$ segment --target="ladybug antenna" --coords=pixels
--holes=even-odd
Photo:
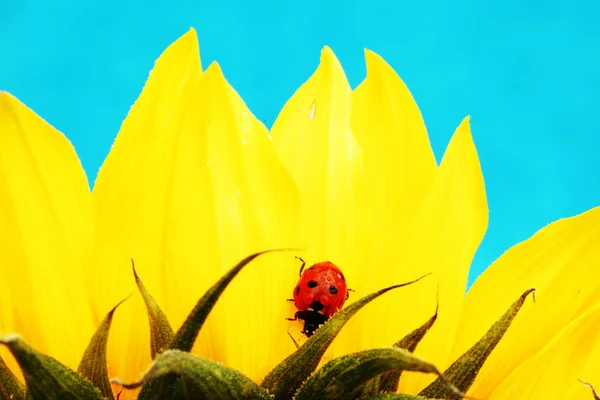
[[[306,262],[300,257],[296,256],[294,257],[302,262],[302,264],[299,272],[299,276],[301,276],[304,268],[306,264]]]

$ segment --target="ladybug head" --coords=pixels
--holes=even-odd
[[[319,326],[324,324],[328,319],[324,314],[318,311],[314,310],[304,310],[297,313],[298,318],[304,321],[304,329],[303,333],[308,337],[311,337],[314,332],[319,328]],[[319,304],[322,308],[323,306]]]
[[[311,309],[315,311],[320,312],[323,310],[324,306],[320,301],[313,301],[310,306]]]

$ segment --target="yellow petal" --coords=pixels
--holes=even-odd
[[[307,246],[307,262],[321,261],[327,256],[341,262],[340,258],[362,240],[353,229],[353,218],[361,216],[355,214],[360,202],[354,195],[360,194],[364,184],[361,161],[362,155],[350,129],[351,91],[341,66],[332,51],[327,47],[322,50],[320,66],[308,81],[300,87],[283,108],[271,130],[274,146],[281,161],[294,178],[302,196],[302,207],[301,246]]]
[[[600,296],[600,285],[597,278],[597,262],[600,258],[600,207],[575,217],[560,220],[542,229],[531,238],[507,251],[481,275],[467,294],[456,345],[453,351],[454,355],[459,355],[485,331],[510,303],[510,299],[527,288],[536,288],[536,303],[526,303],[501,342],[488,359],[471,389],[474,396],[485,398],[497,384],[508,376],[518,365],[532,356],[560,330],[580,315],[598,303]]]
[[[91,198],[86,178],[73,147],[66,138],[7,92],[0,92],[0,219],[2,223],[0,242],[2,300],[0,304],[0,332],[19,332],[32,346],[75,368],[94,330],[90,304],[82,273],[91,251],[92,229]]]
[[[177,329],[198,298],[232,266],[250,253],[270,248],[291,247],[298,211],[298,194],[291,178],[283,169],[272,148],[266,128],[250,113],[241,99],[226,82],[218,66],[214,63],[201,77],[196,39],[193,31],[173,44],[161,57],[140,98],[133,108],[103,166],[93,193],[99,222],[97,257],[104,270],[94,278],[103,292],[107,289],[122,296],[135,288],[128,259],[134,258],[139,276]],[[247,267],[234,281],[217,304],[198,340],[196,352],[223,362],[257,379],[293,346],[286,333],[288,288],[293,288],[296,266],[291,273],[281,261],[283,257],[293,263],[292,255],[269,255]],[[136,379],[149,363],[148,329],[143,305],[137,296],[124,304],[115,319],[111,356],[116,360],[115,373],[125,379]],[[292,283],[281,285],[289,274]]]
[[[191,111],[186,106],[202,73],[196,36],[193,29],[170,46],[156,62],[142,93],[125,120],[112,148],[99,173],[93,190],[96,224],[96,241],[94,263],[88,274],[95,302],[95,316],[98,323],[106,312],[135,289],[129,258],[134,258],[139,275],[163,307],[167,300],[182,301],[179,290],[166,294],[167,279],[172,280],[171,264],[179,262],[179,253],[174,260],[165,257],[164,250],[178,251],[167,239],[172,235],[166,222],[178,218],[177,214],[173,215],[171,208],[190,206],[173,203],[172,197],[186,199],[185,193],[191,189],[188,181],[206,183],[206,174],[201,168],[181,168],[192,161],[178,153],[178,144],[183,136],[198,137],[199,123],[190,118]],[[123,304],[116,314],[109,342],[109,375],[135,380],[149,362],[149,333],[142,301],[136,296]],[[210,203],[198,198],[193,210],[196,218],[180,218],[191,223],[203,216],[210,222]],[[173,176],[172,163],[184,170],[181,177]],[[183,238],[187,243],[197,238],[192,235]],[[183,293],[191,285],[184,282]],[[216,245],[214,238],[205,245]],[[187,144],[200,149],[200,144]],[[186,279],[180,274],[174,278]],[[178,177],[183,183],[175,182]]]
[[[447,149],[430,192],[420,208],[415,218],[415,226],[404,248],[398,250],[407,254],[403,267],[410,269],[427,270],[432,273],[431,279],[424,280],[422,285],[413,288],[413,297],[395,305],[400,311],[405,304],[406,313],[425,313],[426,307],[430,310],[422,319],[434,314],[436,295],[439,300],[439,311],[437,321],[418,347],[415,353],[433,363],[440,368],[446,368],[451,362],[449,345],[454,339],[462,306],[469,268],[476,250],[486,231],[488,219],[488,212],[483,179],[475,147],[470,134],[469,120],[467,117],[457,129]],[[400,387],[405,393],[416,393],[432,380],[430,378],[414,374],[403,374]]]
[[[266,129],[249,111],[243,101],[225,80],[217,64],[212,64],[200,82],[197,108],[203,110],[200,116],[204,125],[202,135],[207,142],[206,161],[209,165],[210,178],[219,243],[217,254],[221,262],[220,275],[250,253],[273,248],[289,248],[295,246],[300,207],[298,191],[291,177],[284,169],[274,151]],[[285,301],[291,296],[296,278],[297,264],[291,253],[280,255],[267,255],[249,265],[242,275],[236,278],[219,301],[205,333],[199,337],[199,347],[204,355],[219,349],[216,359],[224,361],[226,365],[236,368],[258,381],[278,362],[286,356],[294,347],[286,332],[287,324],[285,318],[293,315],[289,309],[293,306]]]
[[[414,279],[431,271],[430,266],[422,261],[408,267],[406,244],[412,232],[411,227],[419,206],[430,189],[437,169],[424,124],[417,106],[407,88],[390,66],[374,53],[366,51],[367,77],[352,94],[352,130],[361,146],[367,183],[366,194],[367,205],[359,211],[370,225],[358,233],[366,243],[361,250],[369,256],[356,271],[350,284],[357,292],[357,297],[390,285]],[[420,282],[413,288],[404,288],[379,301],[371,303],[365,312],[358,315],[342,333],[338,341],[348,340],[349,350],[358,350],[379,345],[389,345],[431,317],[435,308],[435,295],[417,311],[412,297],[423,288]],[[410,312],[402,312],[408,303],[412,304]],[[361,330],[360,338],[356,338],[356,330]]]
[[[367,229],[366,190],[361,151],[352,133],[350,125],[352,92],[339,62],[331,50],[325,46],[321,53],[321,62],[314,74],[296,92],[284,106],[271,130],[274,145],[279,157],[296,182],[302,198],[301,221],[298,246],[306,250],[302,255],[309,265],[319,261],[329,260],[340,266],[349,282],[356,289],[359,275],[364,268],[371,236]],[[295,333],[300,323],[292,323],[292,328]],[[335,343],[344,343],[343,338]]]
[[[600,308],[596,308],[576,319],[560,333],[560,335],[537,354],[519,366],[503,381],[493,389],[489,399],[515,399],[593,399],[591,390],[578,380],[594,379],[597,386],[599,381],[597,372],[600,367]]]
[[[352,97],[352,130],[363,150],[366,171],[369,175],[369,192],[371,198],[376,197],[378,202],[373,207],[375,211],[385,209],[385,215],[376,215],[381,219],[396,221],[401,221],[411,215],[429,189],[436,171],[436,163],[421,114],[409,90],[393,69],[379,55],[366,50],[367,77],[354,91]],[[396,214],[403,213],[400,218],[395,215],[389,215],[390,211]]]

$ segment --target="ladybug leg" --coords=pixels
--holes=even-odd
[[[299,276],[303,275],[302,274],[302,272],[306,264],[306,263],[301,257],[295,256],[295,258],[296,258],[302,262],[302,264],[299,272]]]
[[[354,291],[356,290],[350,289],[348,287],[346,295],[346,301],[349,297],[349,292],[356,292]]]
[[[286,299],[286,301],[291,302],[296,301],[293,299]]]
[[[298,314],[297,312],[294,314],[294,318],[286,318],[286,320],[291,321],[297,321],[298,319]]]

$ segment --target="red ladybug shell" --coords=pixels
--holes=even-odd
[[[314,264],[303,272],[294,290],[294,300],[296,308],[300,311],[309,310],[313,310],[322,313],[328,319],[340,310],[348,297],[347,285],[343,274],[339,268],[334,264],[328,261],[325,261]]]

